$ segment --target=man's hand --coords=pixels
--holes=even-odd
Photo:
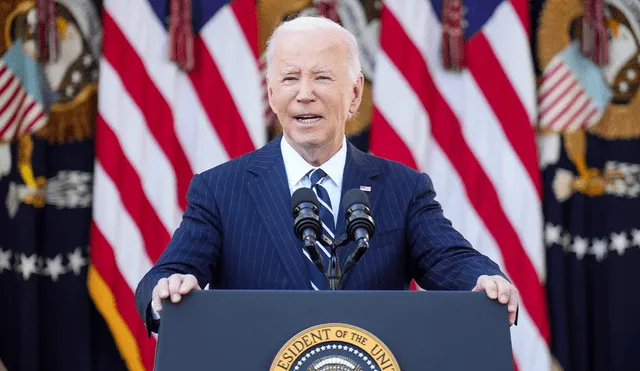
[[[510,326],[514,324],[516,317],[516,312],[519,302],[519,293],[516,287],[514,286],[502,276],[497,275],[491,276],[483,275],[478,278],[476,285],[471,291],[485,291],[488,297],[492,299],[498,299],[499,302],[503,304],[508,304],[509,322]]]
[[[159,313],[162,309],[161,300],[170,297],[173,303],[178,303],[181,299],[182,295],[185,295],[193,290],[201,290],[196,279],[193,275],[174,274],[167,278],[161,278],[153,290],[152,295],[152,309]]]

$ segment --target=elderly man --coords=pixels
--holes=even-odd
[[[345,122],[356,113],[361,101],[364,81],[360,69],[357,44],[353,35],[339,25],[327,19],[315,17],[301,17],[279,25],[270,39],[267,50],[269,103],[283,127],[283,134],[260,149],[194,176],[187,195],[189,204],[182,221],[162,256],[141,281],[136,292],[137,309],[150,331],[156,331],[162,308],[160,299],[169,298],[175,303],[192,290],[198,290],[208,284],[213,289],[279,289],[302,290],[324,289],[327,285],[303,251],[303,243],[294,235],[291,196],[300,186],[314,189],[320,201],[323,226],[328,236],[341,236],[345,230],[345,221],[340,209],[341,198],[349,189],[367,187],[376,228],[369,249],[343,282],[345,290],[405,290],[414,278],[423,288],[435,290],[484,290],[489,297],[508,305],[510,321],[513,325],[519,297],[516,288],[508,281],[495,263],[472,248],[444,216],[429,176],[399,164],[361,152],[345,139]],[[351,244],[339,249],[346,257],[355,247]]]

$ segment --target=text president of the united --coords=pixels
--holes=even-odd
[[[188,204],[181,223],[161,257],[139,283],[136,293],[136,304],[139,313],[151,331],[157,331],[155,318],[161,318],[161,299],[170,297],[174,303],[191,290],[198,290],[209,284],[211,289],[267,289],[310,290],[327,288],[325,283],[314,279],[314,267],[303,252],[303,242],[294,235],[291,196],[300,186],[314,189],[325,208],[324,228],[337,237],[345,233],[345,219],[340,207],[341,198],[347,190],[364,186],[367,190],[376,227],[369,249],[343,282],[344,290],[407,290],[412,279],[427,290],[484,290],[489,297],[507,305],[510,325],[515,322],[519,293],[496,264],[473,248],[445,217],[439,203],[430,177],[400,164],[359,151],[345,139],[345,123],[357,112],[362,96],[364,80],[360,70],[356,38],[345,29],[330,20],[314,17],[301,17],[284,23],[274,31],[267,48],[267,81],[269,102],[283,128],[283,134],[259,149],[194,176],[187,194]],[[353,247],[353,243],[339,249],[343,263]]]

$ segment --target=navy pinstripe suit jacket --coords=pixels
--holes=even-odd
[[[232,289],[277,289],[310,290],[310,276],[302,249],[302,242],[294,235],[290,193],[280,146],[280,136],[260,149],[194,176],[187,194],[188,206],[181,223],[164,252],[151,270],[143,277],[136,291],[136,306],[141,317],[150,327],[149,308],[153,288],[159,279],[177,273],[195,275],[201,287]],[[504,275],[496,264],[473,248],[444,216],[429,176],[398,163],[364,153],[349,143],[343,181],[342,196],[349,189],[370,186],[369,198],[376,227],[369,250],[345,278],[342,286],[347,290],[406,290],[413,278],[425,289],[446,290],[471,290],[480,274]],[[339,249],[340,261],[344,263],[354,247],[353,243]],[[347,227],[341,212],[337,222],[338,236],[343,235]]]

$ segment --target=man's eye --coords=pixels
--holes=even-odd
[[[297,79],[294,77],[286,77],[282,80],[285,81],[294,81]]]
[[[324,80],[328,80],[331,79],[327,76],[319,76],[318,79]]]

